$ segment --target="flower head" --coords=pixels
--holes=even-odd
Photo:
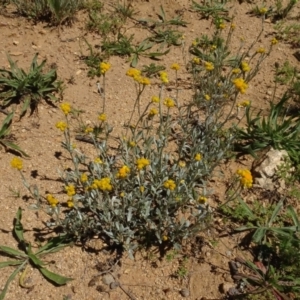
[[[135,81],[143,85],[150,85],[151,83],[149,78],[145,77],[143,77],[139,75],[140,76],[135,76],[133,77]]]
[[[196,161],[201,161],[202,157],[200,153],[197,153],[194,158]]]
[[[238,169],[236,173],[240,178],[240,182],[242,186],[242,187],[247,188],[251,188],[253,183],[253,180],[251,172],[247,169]]]
[[[237,107],[245,107],[250,106],[250,101],[248,100],[244,100],[246,101],[239,102],[237,105]]]
[[[143,193],[145,191],[145,187],[144,186],[140,186],[139,188],[141,193]]]
[[[205,100],[209,101],[211,98],[208,94],[205,94],[204,96]]]
[[[127,177],[130,172],[130,168],[127,166],[125,165],[123,166],[119,169],[117,174],[117,178],[121,178],[123,179]]]
[[[169,179],[165,181],[163,185],[166,189],[168,189],[172,191],[176,188],[176,185],[174,181],[175,180]]]
[[[201,204],[205,204],[207,202],[207,198],[204,196],[200,196],[198,200],[199,203]]]
[[[65,115],[68,115],[70,113],[71,109],[71,105],[68,103],[62,103],[60,106],[61,109]]]
[[[167,241],[168,240],[168,236],[164,235],[162,237],[162,241]]]
[[[155,103],[159,103],[160,102],[160,98],[157,96],[153,96],[152,95],[151,102]]]
[[[71,197],[72,196],[76,194],[75,188],[74,185],[67,185],[69,186],[65,186],[65,189],[67,193],[67,195]]]
[[[55,127],[62,131],[65,131],[68,127],[67,123],[63,122],[64,121],[61,121],[57,122],[55,126],[57,126]]]
[[[186,162],[181,160],[178,162],[179,167],[184,168],[186,166]]]
[[[101,189],[103,191],[110,191],[112,190],[112,186],[110,180],[111,182],[110,178],[106,177],[104,178],[103,178],[99,180],[95,179],[93,183],[94,184],[95,184],[97,188]]]
[[[86,173],[82,173],[80,177],[80,181],[83,183],[87,182],[88,178],[87,174]]]
[[[101,164],[103,164],[103,162],[98,156],[94,161],[94,163]]]
[[[74,203],[72,199],[68,199],[67,202],[67,206],[70,208],[74,207]]]
[[[132,77],[132,78],[137,77],[141,75],[141,71],[137,69],[133,68],[130,68],[126,73],[127,76]]]
[[[250,71],[250,67],[248,63],[244,61],[242,62],[241,63],[241,68],[243,72],[247,72]]]
[[[262,54],[266,52],[265,48],[261,47],[259,47],[256,51],[256,53],[258,53]]]
[[[136,142],[135,141],[131,141],[128,143],[131,148],[132,146],[132,148],[136,146]]]
[[[56,207],[59,202],[53,195],[49,194],[46,196],[46,198],[48,202],[52,207]]]
[[[263,7],[259,9],[259,13],[262,15],[266,14],[268,10],[266,7]]]
[[[158,110],[155,108],[153,108],[151,109],[150,110],[148,115],[150,118],[156,115],[157,113],[158,115]]]
[[[136,162],[138,170],[140,170],[149,165],[150,163],[150,161],[148,159],[144,158],[140,158],[139,160],[138,158]]]
[[[101,74],[105,74],[111,67],[111,64],[107,62],[101,62],[100,65],[100,70]]]
[[[233,70],[232,68],[232,73],[234,74],[238,74],[242,71],[238,68],[234,68]]]
[[[205,65],[205,69],[208,71],[210,71],[214,70],[214,65],[210,62],[205,62],[204,67]]]
[[[98,120],[104,122],[107,120],[107,117],[105,113],[101,113],[98,117]]]
[[[175,104],[174,100],[173,100],[170,98],[166,98],[164,101],[164,105],[168,107],[169,108],[171,108],[175,106]]]
[[[162,71],[158,74],[160,74],[160,78],[163,84],[164,83],[168,83],[169,82],[168,77],[168,76],[167,72],[163,71]]]
[[[233,82],[236,88],[240,93],[244,94],[247,88],[248,88],[248,84],[245,82],[243,78],[237,78],[233,80]]]
[[[93,132],[94,128],[93,130],[93,127],[86,127],[84,131],[85,133],[89,133]]]
[[[201,62],[200,58],[196,57],[193,58],[193,63],[196,64],[198,64],[198,66]]]
[[[177,71],[181,68],[180,67],[178,63],[174,63],[171,65],[171,69]]]
[[[274,45],[278,43],[278,41],[275,37],[271,40],[271,44]]]
[[[22,170],[23,166],[23,162],[20,158],[16,157],[14,157],[11,161],[10,163],[12,168],[14,168],[18,170]]]

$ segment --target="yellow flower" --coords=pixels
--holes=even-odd
[[[256,51],[256,53],[258,53],[262,54],[266,52],[265,48],[261,47],[259,47]]]
[[[137,69],[133,68],[132,68],[130,69],[126,72],[127,77],[128,76],[133,78],[136,77],[137,77],[141,75],[141,71]]]
[[[97,158],[93,161],[96,163],[103,164],[103,161],[99,158]]]
[[[211,98],[208,94],[205,94],[204,97],[208,102]]]
[[[134,80],[143,85],[149,85],[151,84],[150,79],[146,78],[148,77],[137,76],[132,77],[134,78]]]
[[[80,181],[83,183],[87,182],[88,178],[87,174],[83,173],[82,175],[81,173]]]
[[[163,241],[167,241],[168,240],[168,236],[164,235],[163,234],[162,239]]]
[[[110,182],[110,178],[106,177],[104,178],[103,178],[99,180],[95,179],[94,182],[94,183],[97,187],[98,188],[102,190],[103,191],[110,191],[112,190],[112,186]]]
[[[274,38],[271,40],[271,44],[274,45],[278,43],[278,40],[275,38]]]
[[[179,167],[184,168],[186,166],[186,162],[181,160],[180,159],[179,164],[178,162]]]
[[[119,170],[117,174],[117,178],[126,178],[127,176],[130,172],[130,168],[128,166],[124,165],[125,166],[122,166]]]
[[[98,116],[98,120],[103,121],[101,122],[105,122],[107,119],[107,118],[106,114],[103,113]]]
[[[242,71],[238,68],[234,68],[233,70],[232,68],[232,73],[234,74],[238,74]]]
[[[247,62],[243,61],[242,63],[241,61],[241,68],[243,72],[247,72],[250,71],[250,67]]]
[[[143,193],[145,189],[145,187],[144,186],[140,186],[140,188],[139,188],[141,193]]]
[[[246,101],[243,101],[237,104],[237,107],[246,107],[250,105],[250,101],[248,100],[244,100]]]
[[[152,108],[149,112],[148,116],[151,117],[152,117],[157,114],[158,114],[158,110],[156,108]]]
[[[196,57],[193,58],[193,63],[198,64],[198,66],[201,62],[200,58]]]
[[[150,161],[148,159],[144,158],[140,158],[139,160],[138,158],[136,162],[138,170],[140,170],[149,165],[150,163]]]
[[[245,82],[243,78],[237,78],[233,80],[233,82],[237,90],[243,94],[244,94],[247,88],[248,88],[248,84],[246,83]]]
[[[85,129],[85,133],[89,133],[93,132],[93,128],[92,127],[88,127]]]
[[[160,98],[157,96],[153,96],[152,95],[151,102],[155,103],[159,103],[160,102]]]
[[[164,105],[168,107],[169,108],[171,108],[175,106],[175,104],[174,100],[173,100],[170,98],[166,98],[164,101]]]
[[[226,28],[226,24],[222,22],[222,23],[219,24],[219,29],[225,29]]]
[[[48,202],[52,207],[56,207],[59,202],[55,197],[52,196],[54,195],[48,194],[46,197],[46,198]]]
[[[232,23],[231,25],[231,29],[234,30],[236,28],[236,24]]]
[[[201,154],[199,153],[197,153],[194,158],[196,161],[200,161],[202,158]]]
[[[197,46],[198,44],[197,40],[194,40],[192,43],[193,46]]]
[[[71,107],[69,103],[62,103],[60,106],[61,109],[65,115],[68,115],[70,113],[71,109]]]
[[[12,168],[14,168],[18,170],[22,170],[23,166],[23,162],[20,158],[16,157],[15,157],[11,160],[11,164],[10,162]]]
[[[253,180],[251,172],[247,169],[240,169],[236,172],[239,177],[240,177],[240,181],[241,185],[245,188],[251,188],[253,183]]]
[[[70,208],[74,207],[74,203],[72,199],[68,199],[67,202],[67,206]]]
[[[122,193],[121,191],[120,196],[122,199],[125,195],[125,193],[123,192]]]
[[[100,65],[100,70],[101,74],[105,74],[111,67],[111,64],[107,62],[101,62]]]
[[[207,71],[211,71],[214,70],[214,65],[210,62],[205,62],[205,68]]]
[[[176,184],[175,184],[174,180],[170,179],[166,181],[165,181],[163,185],[166,189],[168,189],[172,191],[176,188]]]
[[[72,196],[76,194],[75,188],[74,185],[67,185],[69,186],[65,186],[65,189],[67,193],[67,195],[71,197]]]
[[[164,83],[168,83],[169,82],[167,73],[164,71],[162,71],[158,74],[160,74],[160,78],[163,84]]]
[[[171,69],[178,71],[180,68],[179,64],[178,63],[174,63],[171,65]]]
[[[210,48],[211,52],[212,51],[216,50],[217,46],[216,45],[212,45]]]
[[[263,15],[267,13],[268,9],[265,7],[263,7],[259,9],[259,13]]]
[[[64,121],[61,121],[57,122],[55,126],[57,126],[55,127],[62,131],[65,131],[68,127],[67,123],[63,122]]]
[[[129,146],[133,148],[134,146],[135,148],[136,144],[134,141],[130,141],[129,144]]]
[[[74,143],[70,146],[72,146],[72,149],[76,149],[77,145]]]
[[[198,200],[199,203],[204,204],[207,202],[207,198],[204,196],[200,196]]]

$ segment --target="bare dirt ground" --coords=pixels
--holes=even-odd
[[[219,231],[212,229],[202,233],[206,236],[204,245],[199,241],[184,247],[188,260],[182,261],[182,254],[177,254],[173,257],[160,259],[157,252],[138,253],[134,262],[125,256],[122,259],[122,265],[115,273],[123,288],[131,294],[132,299],[183,299],[181,289],[189,289],[188,299],[222,299],[221,284],[233,282],[229,274],[228,262],[237,255],[248,256],[237,247],[239,236],[218,237],[227,231],[224,224]],[[65,82],[64,100],[85,111],[83,117],[87,123],[95,120],[101,108],[101,101],[96,85],[97,78],[91,79],[87,77],[87,67],[79,56],[89,53],[81,38],[83,37],[93,46],[99,44],[100,38],[97,34],[87,32],[84,25],[87,15],[83,12],[78,13],[77,19],[72,26],[61,26],[59,35],[57,28],[50,28],[44,23],[35,24],[21,17],[15,15],[11,6],[0,14],[0,68],[8,68],[7,53],[23,68],[27,71],[35,53],[39,53],[39,61],[47,58],[47,67],[56,66],[59,78]],[[30,289],[22,289],[16,280],[10,284],[6,299],[64,299],[80,300],[105,299],[130,299],[121,288],[109,289],[103,284],[101,276],[94,278],[98,273],[97,264],[106,262],[114,255],[101,250],[106,246],[99,240],[92,240],[85,249],[75,246],[46,257],[52,271],[75,279],[63,287],[55,287],[48,282],[33,268],[28,271],[28,284],[34,286]],[[62,119],[60,109],[41,104],[37,115],[24,117],[20,122],[15,122],[12,131],[22,149],[30,155],[30,159],[24,161],[23,173],[30,183],[38,186],[42,194],[61,190],[61,185],[58,181],[58,170],[65,168],[68,163],[64,155],[56,158],[55,153],[63,151],[60,145],[62,138],[54,124]],[[0,155],[0,244],[16,247],[16,242],[12,236],[13,220],[18,207],[23,209],[23,223],[26,235],[32,240],[36,228],[43,229],[48,216],[42,211],[34,211],[27,208],[32,202],[16,171],[11,169],[10,164],[13,154],[2,151]],[[140,18],[155,18],[162,4],[168,17],[174,17],[177,11],[182,11],[183,19],[188,22],[188,27],[179,29],[184,35],[185,42],[183,47],[173,47],[160,63],[168,67],[177,61],[182,67],[178,74],[182,81],[190,81],[190,76],[184,66],[189,57],[187,47],[200,34],[212,32],[212,24],[190,10],[192,1],[186,0],[145,1],[139,0],[132,3]],[[125,74],[130,65],[125,58],[110,57],[112,67],[107,76],[107,105],[106,112],[117,136],[121,131],[122,121],[129,118],[133,106],[134,96],[134,87],[132,81]],[[278,43],[271,54],[264,62],[258,74],[241,100],[251,99],[253,107],[265,109],[269,106],[270,92],[274,86],[274,62],[282,63],[288,58],[292,64],[299,64],[289,44]],[[254,41],[261,28],[261,19],[247,14],[253,5],[246,2],[240,3],[233,1],[229,3],[230,15],[235,15],[236,30],[234,34],[232,48],[237,49],[241,37],[245,38],[246,46]],[[264,32],[257,45],[267,47],[276,33],[273,24],[267,19],[264,23]],[[223,166],[225,178],[229,178],[240,165],[249,168],[252,159],[248,157],[239,162],[231,162]],[[128,33],[134,33],[137,40],[146,38],[147,32],[133,23],[128,25]],[[213,183],[216,199],[221,202],[224,197],[224,179]],[[1,269],[0,288],[3,287],[13,269]],[[148,88],[143,95],[143,99],[149,99],[159,91],[155,85]],[[183,101],[189,99],[192,92],[188,89],[181,89],[179,97]],[[180,268],[188,271],[181,277],[175,276]],[[88,145],[76,141],[78,148],[88,149]],[[138,66],[149,64],[150,60],[142,58]],[[12,190],[20,191],[20,197],[14,197]],[[292,14],[297,15],[300,9],[299,4]],[[73,75],[74,83],[68,81]],[[0,261],[4,261],[4,257],[0,256]]]

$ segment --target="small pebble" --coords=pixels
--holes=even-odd
[[[102,282],[107,285],[109,285],[114,282],[115,282],[114,277],[110,274],[105,274],[102,278]]]
[[[180,290],[180,294],[184,297],[188,297],[190,294],[189,290],[186,288],[184,288]]]
[[[115,288],[119,287],[119,282],[115,281],[110,284],[110,289],[117,289]]]

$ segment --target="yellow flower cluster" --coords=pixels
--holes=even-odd
[[[244,94],[247,88],[248,88],[248,84],[245,82],[243,78],[237,78],[233,80],[233,82],[237,90],[243,94]]]
[[[168,83],[169,82],[167,72],[163,71],[162,70],[159,74],[160,76],[160,80],[161,78],[162,83]]]
[[[194,158],[196,161],[200,161],[202,158],[201,154],[199,153],[197,153]]]
[[[261,47],[259,47],[256,51],[256,53],[258,53],[262,54],[266,52],[265,48]]]
[[[180,67],[178,63],[174,63],[171,65],[171,69],[176,70],[174,71],[178,71],[180,68]]]
[[[67,202],[67,206],[70,208],[74,207],[74,203],[72,199],[68,199]]]
[[[62,103],[60,106],[61,109],[65,115],[68,115],[70,113],[71,109],[71,105],[68,103]]]
[[[226,28],[226,24],[223,22],[222,21],[219,25],[219,29],[225,29]]]
[[[243,72],[247,72],[250,71],[250,67],[248,63],[244,61],[242,62],[241,63],[241,68]]]
[[[107,120],[107,117],[105,113],[103,113],[98,116],[98,120],[104,122]]]
[[[240,178],[240,182],[243,187],[246,188],[251,188],[253,183],[253,180],[251,172],[247,169],[238,169],[236,173],[238,174]]]
[[[94,129],[92,127],[88,127],[85,129],[85,133],[89,133],[93,132]]]
[[[238,74],[242,71],[238,68],[234,68],[233,70],[232,68],[232,73],[234,74]]]
[[[119,169],[117,174],[117,178],[126,178],[130,172],[130,168],[127,166],[125,165],[123,166]]]
[[[210,62],[205,62],[204,66],[205,64],[205,68],[207,71],[211,71],[214,70],[214,65]]]
[[[179,167],[184,168],[186,166],[186,162],[181,160],[178,162]]]
[[[259,9],[259,13],[262,15],[266,14],[268,10],[266,7],[263,7]]]
[[[162,241],[167,241],[168,240],[168,236],[164,235],[162,237]]]
[[[275,37],[271,40],[271,44],[274,45],[278,43],[278,41]]]
[[[140,158],[139,160],[138,158],[136,162],[138,170],[140,170],[149,165],[150,163],[150,161],[148,159],[144,158]]]
[[[155,108],[153,108],[151,109],[150,110],[148,115],[150,118],[158,114],[158,110]]]
[[[65,189],[67,193],[67,195],[71,197],[72,196],[76,194],[75,188],[74,185],[67,185],[69,186],[65,186]]]
[[[101,74],[105,74],[111,67],[111,64],[107,62],[101,62],[100,65],[100,70]]]
[[[198,200],[199,203],[204,204],[207,202],[207,198],[204,196],[200,196]]]
[[[137,69],[133,68],[129,69],[126,73],[126,75],[133,78],[137,77],[141,75],[141,71]]]
[[[81,182],[83,183],[87,182],[88,178],[87,174],[86,173],[82,173],[84,174],[81,174],[80,179]]]
[[[208,94],[205,94],[204,96],[205,100],[209,101],[211,98]]]
[[[61,121],[57,122],[55,126],[57,126],[55,127],[62,131],[65,131],[66,130],[68,126],[67,123],[63,122],[64,121]]]
[[[94,162],[100,164],[104,163],[103,162],[99,157],[95,159]]]
[[[112,190],[112,186],[110,180],[110,178],[106,177],[99,180],[97,179],[95,179],[91,187],[94,188],[98,188],[102,190],[103,191],[110,191]]]
[[[155,103],[159,103],[160,102],[160,98],[157,96],[153,96],[151,99],[152,102]]]
[[[20,158],[16,157],[15,157],[11,160],[11,164],[10,162],[12,168],[14,168],[18,170],[22,170],[23,166],[23,162]]]
[[[46,198],[48,202],[52,207],[56,207],[59,202],[53,195],[49,194],[46,196]]]
[[[172,191],[176,188],[176,184],[175,184],[174,180],[170,179],[166,181],[165,181],[163,185],[166,189],[168,189]]]
[[[196,64],[198,64],[198,66],[201,62],[200,58],[196,57],[193,58],[193,63]]]
[[[145,187],[144,186],[140,186],[140,188],[139,188],[141,193],[143,193],[145,189]]]
[[[132,141],[130,141],[129,144],[130,147],[135,147],[136,146],[136,142]]]
[[[248,100],[244,100],[246,101],[243,101],[237,104],[237,107],[246,107],[250,105],[250,101]]]
[[[175,106],[175,104],[174,100],[173,100],[170,98],[166,98],[164,101],[164,105],[168,107],[169,108],[171,108]]]

